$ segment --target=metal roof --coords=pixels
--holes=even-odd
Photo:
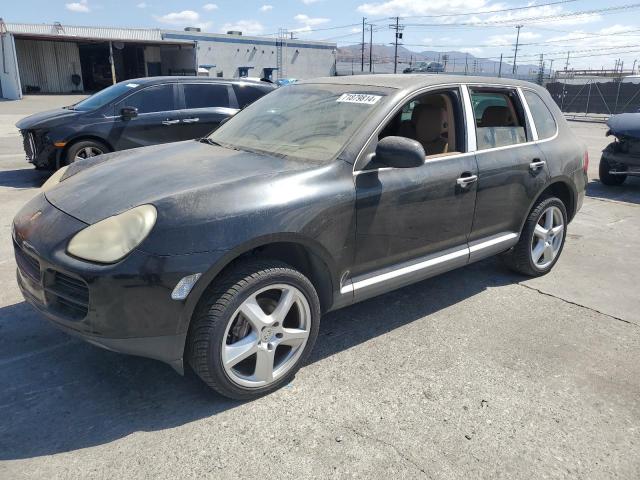
[[[5,23],[7,31],[18,36],[39,37],[45,37],[48,39],[53,39],[78,40],[82,39],[89,40],[105,40],[151,42],[168,43],[164,40],[160,29],[149,29],[105,27],[75,26],[56,24],[40,24],[10,23]],[[194,42],[175,41],[171,43],[192,43]]]

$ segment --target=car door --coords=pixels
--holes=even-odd
[[[356,200],[356,250],[354,266],[351,275],[355,299],[366,298],[467,263],[468,259],[467,243],[472,224],[476,194],[477,167],[474,154],[466,151],[465,124],[459,89],[455,88],[434,93],[448,98],[450,112],[447,116],[456,128],[448,127],[449,145],[456,139],[457,146],[426,157],[423,165],[412,168],[391,168],[383,166],[367,166],[355,172]],[[408,124],[420,104],[432,111],[428,104],[436,99],[423,95],[408,101],[381,131],[378,139],[391,135],[412,138],[419,135],[411,133]]]
[[[181,83],[180,88],[184,107],[180,114],[181,125],[178,129],[181,140],[201,138],[207,135],[217,128],[223,120],[237,113],[238,109],[234,94],[230,85],[226,83],[216,82],[196,82],[192,83]]]
[[[540,190],[547,184],[549,175],[543,154],[536,142],[535,131],[532,127],[529,113],[518,88],[469,86],[469,97],[474,114],[477,151],[478,177],[476,207],[470,239],[471,261],[505,250],[517,242],[521,227],[531,205]]]
[[[110,142],[116,150],[126,149],[176,141],[180,139],[179,133],[180,113],[177,108],[175,83],[166,83],[146,87],[137,91],[115,104],[114,109],[114,124],[109,137]],[[126,107],[137,109],[137,115],[130,117],[121,116],[121,110]]]

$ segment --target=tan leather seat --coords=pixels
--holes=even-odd
[[[442,137],[443,127],[443,119],[446,113],[444,109],[433,105],[417,105],[414,110],[415,125],[416,135],[415,139],[423,145],[427,156],[448,153],[448,142]]]
[[[489,106],[484,110],[481,120],[481,127],[496,127],[513,126],[514,124],[509,108],[502,106]]]

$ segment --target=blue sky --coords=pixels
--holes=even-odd
[[[389,17],[402,16],[401,23],[406,25],[403,41],[410,50],[461,50],[483,57],[496,58],[502,53],[506,56],[512,56],[516,33],[515,24],[522,24],[520,39],[523,44],[518,55],[522,62],[537,63],[539,54],[544,53],[547,59],[554,59],[554,68],[563,66],[567,50],[574,52],[569,64],[575,68],[612,68],[616,58],[622,58],[629,69],[636,58],[640,58],[640,2],[637,8],[579,15],[574,13],[631,4],[634,0],[613,0],[609,2],[590,0],[497,0],[202,0],[171,1],[167,0],[25,0],[21,2],[5,0],[0,15],[9,22],[48,23],[59,21],[64,24],[142,27],[181,29],[187,26],[200,26],[204,31],[223,32],[231,29],[240,30],[247,34],[274,34],[282,27],[294,32],[300,38],[337,41],[340,46],[360,42],[360,24],[363,16],[374,23],[374,43],[389,43],[393,41]]]

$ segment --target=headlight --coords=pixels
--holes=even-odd
[[[68,168],[68,165],[61,168],[54,173],[41,187],[41,192],[45,192],[49,190],[55,186],[60,183],[60,180]]]
[[[141,205],[118,215],[107,218],[80,231],[70,241],[67,248],[68,253],[79,258],[100,263],[115,263],[123,258],[146,238],[156,222],[157,212],[153,205]]]

